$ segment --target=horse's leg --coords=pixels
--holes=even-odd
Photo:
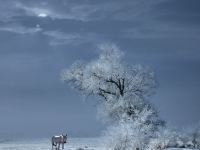
[[[58,149],[57,141],[55,144],[56,150]]]
[[[53,137],[51,140],[52,146],[52,150],[53,150],[53,144],[54,146],[53,141]]]
[[[62,143],[62,149],[64,149],[64,143]]]
[[[52,150],[54,149],[54,144],[52,144]]]
[[[52,142],[52,150],[54,149],[54,142]]]
[[[60,150],[60,141],[58,145],[58,150]]]

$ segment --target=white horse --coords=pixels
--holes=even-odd
[[[52,141],[52,150],[53,150],[54,146],[56,150],[60,150],[60,146],[62,143],[62,149],[64,149],[64,145],[67,141],[67,135],[68,134],[64,135],[63,134],[58,136],[53,136],[52,139],[51,143]]]

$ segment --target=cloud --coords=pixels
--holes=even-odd
[[[200,36],[200,28],[193,28],[181,27],[177,25],[173,24],[166,24],[159,22],[152,22],[149,24],[145,24],[135,28],[128,28],[123,30],[122,32],[122,36],[123,38],[127,38],[134,39],[132,38],[139,39],[137,38],[142,39],[148,38],[146,39],[159,38],[199,38]]]
[[[85,34],[71,33],[65,33],[58,31],[46,31],[42,33],[47,36],[48,36],[50,40],[49,44],[52,46],[63,45],[79,45],[85,43],[96,42],[100,39],[97,36],[97,35],[90,33]]]
[[[68,44],[73,44],[73,45],[77,43],[77,40],[78,42],[81,38],[82,37],[78,34],[67,34],[57,31],[47,31],[42,34],[47,35],[50,39],[50,45],[55,45],[53,46],[57,45]]]
[[[0,1],[1,2],[0,9],[1,13],[0,14],[0,31],[13,32],[13,33],[22,34],[31,34],[36,33],[42,31],[42,27],[41,29],[38,25],[34,27],[35,26],[29,27],[31,26],[26,26],[20,23],[20,21],[15,18],[17,17],[24,16],[24,11],[19,9],[16,7],[18,2],[15,0],[8,0],[6,1]]]
[[[59,7],[55,7],[52,3],[48,3],[48,5],[28,5],[25,3],[16,2],[15,7],[16,9],[24,11],[25,13],[24,15],[30,16],[41,17],[48,17],[54,19],[69,19],[83,21],[88,21],[90,15],[96,11],[96,8],[92,7],[91,6],[86,4],[78,5],[73,5],[69,3]]]
[[[101,20],[107,18],[117,20],[131,20],[135,17],[143,15],[144,13],[149,11],[154,5],[161,2],[161,1],[156,0],[152,0],[146,1],[145,0],[135,1],[124,0],[123,4],[122,2],[118,0],[114,1],[110,0],[107,1],[103,0],[99,2],[100,1],[72,1],[68,0],[56,2],[52,1],[46,1],[42,2],[37,0],[36,1],[32,1],[14,0],[13,1],[9,0],[6,2],[1,2],[7,7],[0,6],[0,8],[5,13],[0,15],[1,20],[2,18],[6,19],[11,18],[17,16],[32,16],[39,17],[43,16],[48,17],[54,19],[68,19],[80,21],[84,21]]]
[[[199,26],[200,22],[200,8],[199,10],[200,1],[198,0],[193,0],[192,2],[189,0],[175,0],[177,1],[172,0],[168,0],[161,3],[157,4],[153,12],[156,16],[154,17],[158,20],[164,22],[172,22],[184,25],[195,25]],[[158,11],[159,13],[159,14],[157,13]]]
[[[118,20],[131,22],[133,25],[133,27],[129,27],[127,28],[121,29],[123,39],[124,38],[131,38],[129,39],[138,38],[149,38],[147,39],[156,38],[199,38],[200,33],[200,29],[199,25],[200,21],[200,10],[198,7],[200,3],[198,0],[194,0],[192,3],[188,0],[179,0],[175,1],[171,0],[151,1],[151,0],[147,2],[143,1],[135,1],[130,4],[130,7],[135,8],[130,11],[129,6],[123,7],[127,9],[122,12],[123,8],[116,16]]]
[[[162,20],[183,21],[187,22],[188,18],[194,21],[199,17],[200,12],[198,8],[199,4],[199,0],[194,0],[193,4],[189,0],[184,0],[180,1],[180,0],[175,1],[171,0],[136,0],[132,1],[128,0],[124,0],[123,2],[119,0],[110,0],[104,1],[106,0],[99,1],[81,0],[74,1],[70,0],[56,1],[50,1],[46,0],[42,1],[37,0],[33,1],[17,0],[8,0],[1,2],[0,10],[5,13],[0,14],[0,20],[10,19],[16,16],[27,16],[44,17],[48,17],[54,19],[67,19],[79,21],[89,21],[107,19],[112,20],[131,21],[145,19],[149,20],[151,19]],[[190,14],[189,16],[186,14]]]
[[[101,36],[111,38],[118,36],[121,38],[165,38],[174,37],[178,38],[185,37],[198,37],[200,30],[198,26],[191,28],[192,23],[196,22],[200,12],[196,7],[198,3],[196,0],[194,4],[190,4],[188,0],[184,0],[183,5],[179,6],[180,2],[179,0],[175,2],[171,0],[167,1],[168,0],[133,0],[135,1],[125,0],[122,2],[119,0],[85,1],[80,1],[66,0],[57,2],[46,0],[42,2],[38,0],[33,1],[19,0],[9,0],[0,5],[0,7],[5,13],[0,14],[0,18],[5,24],[0,30],[1,30],[19,33],[34,33],[42,30],[39,28],[33,28],[33,23],[41,22],[45,27],[43,28],[44,32],[42,33],[49,37],[51,45],[72,44],[74,45],[91,41],[96,41],[92,39],[95,38],[97,39]],[[66,32],[67,28],[78,33],[64,33],[58,32],[58,26],[60,31],[61,30]],[[188,26],[186,25],[188,21],[189,16],[195,16]],[[72,26],[75,21],[78,21],[79,25]],[[10,22],[17,25],[18,27],[10,26]],[[48,24],[44,22],[48,20]],[[185,14],[184,10],[188,11]],[[4,3],[6,7],[3,7]],[[84,33],[82,33],[84,29]]]
[[[149,15],[149,11],[150,13],[152,9],[154,9],[155,6],[161,3],[166,0],[147,0],[149,1],[143,0],[139,0],[131,1],[127,0],[123,2],[123,3],[119,1],[118,2],[116,5],[118,5],[118,9],[117,10],[113,10],[113,14],[112,18],[115,20],[124,21],[139,21],[145,19],[143,18],[148,19]]]
[[[1,26],[0,27],[0,31],[13,32],[13,33],[22,34],[31,34],[36,33],[42,31],[42,29],[38,26],[37,26],[34,28],[29,28],[16,24],[13,25]]]
[[[12,17],[20,14],[21,13],[17,11],[15,7],[13,2],[9,0],[5,1],[0,1],[1,2],[0,9],[1,13],[0,14],[0,21],[3,22],[9,21],[13,18]]]
[[[54,1],[49,1],[43,2],[39,1],[35,1],[29,2],[31,1],[15,0],[10,0],[4,1],[0,0],[1,6],[0,4],[0,9],[2,13],[0,15],[0,21],[5,22],[9,21],[13,21],[15,17],[23,16],[38,17],[48,17],[52,19],[67,19],[81,21],[88,21],[90,17],[91,16],[99,9],[97,5],[92,5],[85,3],[76,3],[68,1],[60,1],[55,3]]]

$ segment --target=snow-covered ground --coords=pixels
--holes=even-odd
[[[30,139],[26,140],[0,140],[0,150],[51,150],[51,143],[50,139]],[[66,144],[65,145],[65,150],[102,150],[106,150],[102,145],[101,140],[98,138],[70,138],[72,139],[68,139],[68,143]],[[170,149],[165,149],[168,150],[192,150],[190,149],[185,149],[174,148]],[[81,149],[78,148],[83,148]]]
[[[182,148],[171,148],[169,149],[165,149],[168,150],[197,150],[199,149],[194,149]]]
[[[12,141],[6,140],[1,140],[0,145],[0,150],[51,150],[51,143],[50,139],[34,139],[30,140],[31,139],[27,140],[10,140]],[[68,150],[75,150],[79,148],[83,148],[85,150],[104,150],[104,149],[101,145],[101,143],[99,139],[97,138],[70,138],[72,139],[68,139],[68,143],[65,144],[65,149]]]

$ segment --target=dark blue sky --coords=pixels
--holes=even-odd
[[[8,0],[0,0],[0,114],[0,135],[5,136],[48,136],[58,133],[68,131],[71,136],[98,136],[103,128],[101,122],[96,119],[96,103],[92,98],[85,102],[81,96],[60,81],[60,74],[61,70],[70,66],[74,61],[82,59],[88,61],[92,59],[98,55],[97,45],[106,42],[111,42],[117,44],[126,54],[126,61],[131,64],[138,63],[151,66],[156,72],[159,83],[159,88],[155,96],[151,97],[152,101],[159,110],[162,117],[167,120],[169,124],[178,127],[185,127],[197,123],[200,119],[200,52],[200,0],[103,0],[99,1],[95,0]]]

